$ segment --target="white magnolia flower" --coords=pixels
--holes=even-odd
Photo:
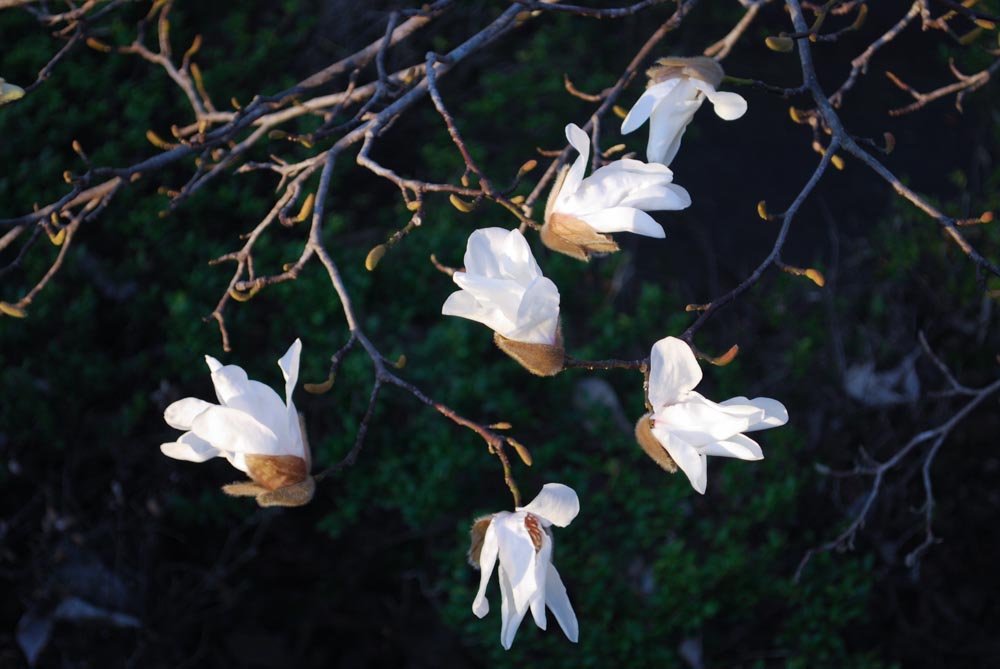
[[[488,523],[477,560],[481,570],[480,586],[472,606],[475,615],[481,619],[490,611],[485,592],[499,557],[498,571],[501,597],[501,645],[509,650],[521,622],[529,608],[538,628],[546,629],[546,605],[553,614],[569,640],[575,643],[578,639],[578,622],[561,579],[552,562],[553,542],[551,536],[551,525],[566,527],[579,513],[579,500],[574,490],[562,484],[548,483],[532,502],[511,512],[500,512],[487,519]]]
[[[519,231],[499,228],[487,228],[474,231],[469,238],[464,259],[465,271],[454,272],[453,280],[462,289],[449,296],[442,308],[442,314],[462,317],[482,323],[508,339],[533,344],[555,344],[559,313],[559,293],[554,283],[543,275],[527,242]]]
[[[249,494],[256,495],[309,481],[310,456],[292,397],[298,375],[302,342],[297,339],[278,362],[285,379],[285,401],[271,387],[249,379],[245,371],[237,365],[223,365],[212,356],[205,356],[219,402],[215,404],[192,397],[181,399],[168,406],[164,414],[165,421],[172,427],[187,431],[174,442],[161,444],[160,449],[167,457],[194,462],[203,462],[214,457],[224,457],[237,469],[249,475],[254,484],[234,484],[238,489],[226,491],[232,494]]]
[[[682,471],[686,474],[695,490],[704,495],[707,481],[706,455],[733,457],[745,460],[764,459],[758,443],[741,433],[783,426],[788,420],[787,411],[781,403],[771,398],[757,398],[735,397],[720,403],[713,402],[693,390],[702,379],[702,372],[690,347],[680,339],[668,337],[657,342],[652,349],[648,396],[653,409],[651,431],[653,437]],[[640,419],[640,424],[651,419],[648,415]]]
[[[665,237],[663,229],[646,211],[679,210],[690,206],[691,198],[685,189],[672,183],[673,172],[664,165],[628,159],[617,160],[596,170],[588,178],[584,176],[589,159],[591,142],[587,134],[575,124],[568,124],[565,130],[568,141],[578,152],[578,157],[553,188],[546,207],[545,222],[541,232],[543,242],[552,249],[585,260],[594,252],[611,252],[619,250],[617,244],[602,233],[627,232],[658,238]]]
[[[657,61],[659,65],[648,70],[649,84],[623,121],[621,133],[630,134],[648,120],[650,124],[647,157],[648,162],[669,165],[677,153],[686,127],[706,98],[711,102],[717,115],[724,120],[734,120],[743,116],[747,109],[747,101],[736,93],[716,91],[724,75],[721,66],[711,58],[698,57],[694,58],[668,58]]]

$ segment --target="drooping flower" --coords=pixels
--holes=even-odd
[[[646,159],[651,163],[670,164],[678,151],[685,129],[706,98],[711,102],[717,115],[724,120],[737,120],[747,111],[747,102],[742,96],[731,92],[716,91],[724,76],[722,68],[715,59],[704,57],[687,58],[664,58],[648,71],[648,86],[624,119],[621,129],[622,134],[632,133],[649,119],[650,125]]]
[[[223,488],[229,495],[254,496],[262,506],[297,506],[309,502],[314,490],[314,482],[309,473],[311,460],[302,425],[292,399],[292,394],[298,378],[301,342],[298,338],[278,362],[285,379],[285,401],[270,387],[250,379],[240,366],[224,365],[211,356],[205,356],[219,402],[215,404],[191,397],[178,400],[166,408],[164,418],[171,427],[187,431],[175,441],[160,445],[161,452],[169,457],[194,462],[203,462],[215,457],[224,457],[237,469],[247,474],[252,481],[234,483]]]
[[[480,585],[472,606],[473,614],[482,619],[490,609],[484,592],[497,566],[501,598],[501,644],[506,649],[510,648],[520,624],[529,608],[538,628],[546,629],[546,606],[552,612],[568,639],[575,643],[578,639],[578,623],[564,585],[552,561],[553,543],[550,526],[566,527],[579,513],[579,500],[574,490],[560,483],[547,483],[531,503],[512,512],[499,512],[478,520],[473,527],[473,545],[470,551],[470,561],[481,569]]]
[[[695,490],[704,495],[707,482],[707,455],[732,457],[744,460],[764,459],[758,443],[741,433],[783,426],[788,420],[787,411],[781,403],[771,398],[757,398],[735,397],[720,403],[713,402],[694,390],[702,378],[702,372],[690,347],[680,339],[668,337],[657,342],[652,349],[648,396],[653,412],[640,418],[636,426],[636,437],[643,449],[664,468],[673,472],[679,467],[687,476]]]
[[[567,139],[579,154],[572,166],[561,173],[550,194],[546,208],[544,225],[541,230],[541,240],[551,249],[585,261],[593,254],[618,251],[618,245],[604,233],[627,232],[658,238],[666,236],[663,229],[646,211],[679,210],[690,206],[691,198],[685,189],[672,183],[673,173],[667,166],[628,159],[617,160],[596,170],[588,177],[584,177],[590,153],[590,139],[584,131],[574,124],[568,124],[565,130]]]
[[[454,273],[453,280],[461,289],[448,297],[442,308],[443,315],[458,316],[483,323],[495,331],[495,341],[499,347],[535,374],[546,376],[553,375],[562,369],[565,356],[559,324],[559,293],[555,283],[543,276],[527,242],[519,231],[499,228],[487,228],[474,231],[469,238],[464,259],[465,269]]]

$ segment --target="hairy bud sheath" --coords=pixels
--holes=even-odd
[[[494,342],[499,348],[533,374],[540,376],[553,376],[558,373],[564,368],[565,358],[565,352],[560,325],[556,331],[556,336],[554,345],[522,342],[509,339],[498,333],[494,333]]]
[[[686,58],[680,57],[659,59],[653,67],[647,70],[648,86],[652,86],[669,79],[680,78],[694,78],[708,83],[715,88],[719,87],[724,77],[724,71],[720,64],[712,58],[700,56]]]
[[[468,553],[468,563],[476,569],[480,569],[480,560],[486,532],[493,519],[493,515],[489,514],[476,519],[470,529],[470,547]]]
[[[678,468],[676,464],[661,444],[651,432],[652,424],[652,415],[648,413],[642,416],[637,422],[635,428],[635,436],[638,443],[643,450],[662,468],[668,472],[675,473]]]

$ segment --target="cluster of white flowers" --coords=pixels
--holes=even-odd
[[[540,236],[547,248],[586,261],[596,254],[619,250],[607,233],[628,232],[655,238],[665,237],[663,227],[647,212],[684,209],[692,204],[687,190],[673,183],[673,173],[668,165],[677,153],[683,133],[704,100],[708,98],[721,118],[731,120],[741,117],[748,106],[740,95],[716,91],[724,75],[716,62],[708,58],[662,59],[649,73],[649,86],[623,121],[622,133],[629,133],[650,120],[647,162],[626,158],[604,165],[585,178],[591,140],[576,124],[566,125],[566,138],[579,154],[571,166],[560,174],[548,200]],[[170,405],[164,415],[169,426],[187,431],[175,441],[160,446],[165,456],[198,462],[221,456],[252,479],[224,487],[232,495],[254,495],[260,504],[293,506],[309,502],[313,493],[309,450],[291,397],[298,375],[301,342],[296,341],[278,363],[286,380],[284,402],[271,388],[249,379],[243,369],[206,357],[220,404],[187,397]],[[774,399],[736,397],[717,404],[694,390],[703,377],[691,346],[679,339],[667,337],[656,342],[651,350],[647,394],[650,410],[636,424],[636,441],[656,462],[671,472],[681,469],[697,492],[706,493],[708,455],[759,461],[764,456],[758,444],[743,433],[783,425],[789,420],[784,406]],[[497,345],[531,372],[545,377],[561,372],[565,363],[558,287],[542,273],[524,236],[517,230],[489,228],[474,231],[468,240],[463,269],[452,275],[460,289],[447,298],[441,313],[477,321],[493,329]],[[471,609],[480,619],[490,611],[485,592],[495,568],[498,572],[501,598],[501,644],[508,649],[528,610],[539,627],[545,630],[547,606],[570,641],[578,641],[578,622],[562,581],[553,564],[551,526],[566,527],[581,509],[576,492],[560,483],[548,483],[529,505],[479,518],[473,526],[470,561],[481,570],[480,584]]]

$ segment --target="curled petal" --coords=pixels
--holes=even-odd
[[[748,108],[747,102],[743,97],[736,93],[730,92],[720,92],[710,85],[703,82],[697,82],[695,85],[702,91],[711,103],[717,116],[723,120],[730,121],[738,119],[744,115]]]
[[[651,354],[651,365],[649,385],[649,399],[655,410],[660,407],[677,402],[681,397],[699,384],[702,378],[702,371],[689,345],[682,340],[672,337],[667,337],[658,341],[653,347]]]
[[[630,232],[654,238],[665,238],[665,233],[661,225],[646,212],[632,207],[613,207],[592,213],[580,215],[579,218],[584,221],[595,230],[602,233],[621,232]]]
[[[221,451],[189,431],[178,438],[177,442],[161,444],[160,449],[164,455],[175,459],[199,463],[221,455]]]
[[[481,619],[489,612],[489,605],[485,595],[486,588],[495,568],[498,555],[498,547],[496,531],[491,521],[485,533],[480,555],[480,584],[472,606],[473,613]]]
[[[727,407],[735,405],[750,405],[762,412],[762,416],[748,426],[744,431],[755,431],[785,425],[788,421],[788,412],[784,405],[775,399],[763,397],[751,399],[744,397],[734,397],[719,404]]]
[[[173,428],[183,430],[190,430],[192,423],[196,417],[209,408],[216,405],[210,403],[193,397],[188,397],[174,402],[167,407],[164,413],[164,418],[166,423]]]
[[[560,527],[567,527],[577,515],[580,508],[578,496],[572,488],[560,483],[546,483],[540,493],[526,506],[517,508],[517,510],[529,513],[538,517],[546,527],[553,524]]]
[[[754,440],[741,434],[736,434],[725,440],[706,445],[699,450],[706,455],[727,457],[750,461],[760,460],[764,458],[761,448]]]
[[[563,181],[559,195],[559,200],[576,192],[583,179],[590,152],[590,137],[577,125],[570,123],[565,128],[566,137],[569,142],[577,151],[579,155],[574,162]]]
[[[654,427],[652,431],[654,435],[662,444],[679,468],[685,473],[694,489],[700,494],[704,494],[707,486],[707,457],[693,446],[667,431],[658,429]]]

